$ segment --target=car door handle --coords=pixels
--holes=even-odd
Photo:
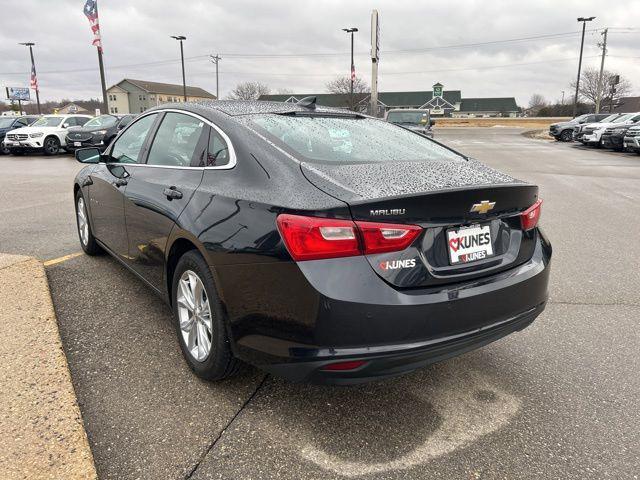
[[[125,179],[123,178],[119,178],[114,181],[114,185],[118,187],[122,186],[126,186],[128,183],[129,182]]]
[[[175,199],[181,199],[183,196],[182,192],[178,191],[175,186],[171,186],[173,187],[164,188],[163,192],[166,197],[170,200]]]
[[[88,176],[82,181],[82,187],[86,187],[92,185],[93,185],[92,177]]]

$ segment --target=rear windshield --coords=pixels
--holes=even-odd
[[[397,112],[389,112],[387,116],[387,121],[392,123],[403,124],[426,125],[429,120],[428,114],[425,112],[408,111],[406,112],[395,111]]]
[[[443,159],[459,160],[463,157],[429,139],[388,122],[366,118],[319,116],[297,116],[269,114],[252,116],[250,122],[277,144],[287,147],[305,160],[326,163],[357,163],[444,160]]]

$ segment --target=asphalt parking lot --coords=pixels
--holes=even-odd
[[[436,130],[436,138],[463,152],[522,179],[538,184],[544,203],[541,223],[554,247],[550,301],[545,313],[529,328],[476,351],[393,380],[352,387],[334,387],[291,384],[249,368],[235,379],[213,384],[196,379],[183,362],[167,308],[143,284],[108,257],[74,256],[46,267],[65,351],[100,478],[219,478],[232,479],[293,478],[556,478],[605,479],[638,478],[640,461],[640,359],[640,271],[636,248],[640,234],[640,156],[525,138],[517,128],[454,128]],[[72,177],[82,167],[69,156],[51,158],[42,156],[0,157],[0,169],[7,180],[0,192],[0,251],[33,255],[46,261],[79,252],[72,199]]]

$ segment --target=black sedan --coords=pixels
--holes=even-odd
[[[107,147],[120,130],[127,126],[135,117],[134,115],[119,115],[105,114],[94,118],[87,122],[82,127],[76,128],[69,132],[66,137],[66,150],[72,152],[79,148],[86,147],[96,147],[103,151]]]
[[[172,307],[179,344],[190,367],[204,379],[221,379],[234,373],[244,361],[294,381],[352,383],[396,375],[480,347],[529,325],[545,309],[552,247],[537,223],[542,209],[537,187],[510,177],[409,130],[352,112],[319,108],[309,98],[302,103],[238,102],[182,103],[148,110],[125,128],[103,154],[94,148],[77,150],[76,159],[87,164],[77,175],[74,186],[78,231],[82,247],[89,256],[105,250],[142,279]]]

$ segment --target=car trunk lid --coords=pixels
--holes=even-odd
[[[392,285],[403,288],[421,287],[465,280],[503,270],[524,262],[532,256],[535,243],[534,232],[523,232],[519,215],[538,200],[538,188],[496,171],[479,162],[460,158],[462,160],[386,163],[348,164],[335,165],[303,163],[301,167],[306,178],[319,189],[347,203],[355,221],[418,225],[425,231],[407,248],[398,252],[367,255],[367,259],[376,273]]]

